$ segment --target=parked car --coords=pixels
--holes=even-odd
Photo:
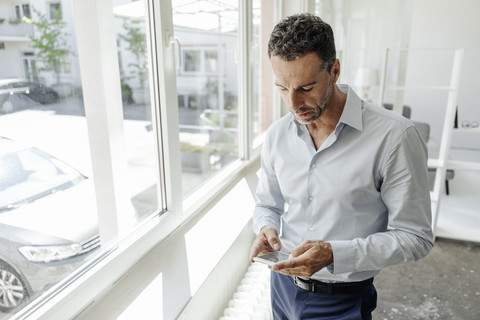
[[[34,295],[47,289],[64,278],[91,257],[100,246],[93,185],[90,179],[69,165],[39,149],[14,141],[0,136],[0,312],[10,312]]]
[[[57,102],[60,95],[53,89],[40,83],[23,79],[11,78],[13,79],[0,79],[0,112],[8,113],[18,109],[27,107],[33,104],[51,104]]]

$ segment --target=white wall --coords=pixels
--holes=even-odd
[[[480,1],[474,0],[416,0],[414,5],[409,48],[466,48],[458,98],[459,116],[459,123],[465,120],[480,120],[480,106],[477,95],[480,88],[480,37],[478,32],[480,28],[480,20],[478,16],[480,9]],[[438,111],[445,106],[445,94],[433,94],[429,91],[428,94],[407,94],[405,103],[412,105],[412,118],[433,124],[432,143],[438,143],[440,139],[442,117],[442,113]],[[428,77],[420,70],[420,66],[413,63],[409,67],[407,73],[411,78],[420,77],[429,81],[441,81],[448,78],[449,69],[445,69],[448,58],[443,54],[437,52],[428,57],[430,61],[428,68]],[[454,133],[452,144],[453,148],[465,146],[480,148],[480,135]],[[450,155],[455,156],[455,149]],[[440,96],[437,100],[436,96]]]
[[[22,64],[22,53],[28,50],[24,42],[17,42],[5,41],[5,49],[0,51],[0,61],[8,61],[8,63],[2,63],[0,70],[0,78],[24,77],[24,72]]]

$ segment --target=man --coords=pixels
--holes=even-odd
[[[337,85],[341,65],[336,57],[333,33],[330,26],[317,17],[309,14],[301,14],[288,17],[275,26],[268,45],[268,52],[275,78],[275,83],[291,112],[273,124],[267,131],[262,153],[262,172],[257,189],[257,203],[254,213],[254,226],[257,237],[251,248],[250,258],[273,251],[288,251],[292,257],[272,266],[271,283],[272,308],[275,319],[371,319],[371,313],[376,307],[376,292],[372,283],[374,277],[382,268],[407,261],[415,261],[427,255],[433,245],[430,202],[427,172],[427,152],[425,144],[411,121],[392,112],[363,101],[347,85]]]

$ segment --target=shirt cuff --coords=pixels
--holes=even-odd
[[[333,257],[334,263],[326,268],[330,273],[335,274],[350,273],[355,271],[355,254],[354,249],[353,242],[349,240],[344,240],[340,241],[329,241],[333,252]]]

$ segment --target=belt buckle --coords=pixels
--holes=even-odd
[[[296,276],[293,277],[294,279],[295,286],[296,284],[297,286],[302,288],[302,289],[304,288],[304,284],[300,281],[299,282],[299,278]]]
[[[305,285],[303,282],[304,281],[302,281],[298,278],[300,277],[294,276],[294,281],[295,285],[296,285],[301,288],[305,290],[306,290]]]
[[[310,280],[305,280],[298,278],[300,277],[295,276],[294,279],[294,283],[298,286],[303,289],[311,292],[315,292],[315,283],[309,279]]]

